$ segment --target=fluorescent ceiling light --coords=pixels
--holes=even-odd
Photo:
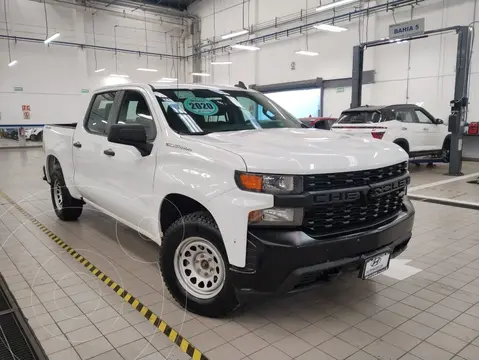
[[[121,74],[110,74],[111,78],[112,77],[128,78],[129,76],[130,75]]]
[[[236,44],[231,46],[231,47],[237,49],[253,51],[259,50],[260,48],[255,46],[247,45]]]
[[[230,61],[214,61],[210,63],[212,64],[210,65],[229,65],[233,63]]]
[[[333,25],[325,24],[317,24],[319,25],[314,25],[313,27],[319,30],[327,31],[332,32],[343,32],[349,30],[346,28]]]
[[[48,44],[59,37],[60,37],[60,33],[55,33],[55,34],[51,36],[45,40],[44,41],[45,44]]]
[[[102,72],[106,70],[105,68],[103,68],[95,70],[95,74],[96,73]]]
[[[316,9],[317,12],[321,12],[336,8],[337,7],[338,7],[350,4],[359,1],[357,0],[341,0],[333,2],[332,3],[321,6],[317,8]]]
[[[193,72],[192,75],[195,76],[209,77],[210,75],[209,73],[199,72],[201,73]]]
[[[244,29],[239,31],[226,34],[221,36],[222,39],[227,39],[243,35],[249,33],[247,32],[249,31]]]
[[[165,83],[170,83],[175,82],[179,79],[173,78],[166,78],[166,77],[161,79],[156,81],[156,82]]]
[[[11,67],[17,64],[19,62],[16,60],[11,61],[8,65],[10,67]]]
[[[155,72],[159,71],[157,69],[143,68],[138,68],[135,70],[140,71],[151,72]]]
[[[294,52],[299,55],[312,56],[318,56],[319,54],[320,53],[310,51],[302,50]]]

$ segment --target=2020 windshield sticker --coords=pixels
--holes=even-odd
[[[185,100],[184,102],[184,106],[186,110],[196,115],[209,116],[215,115],[218,111],[218,106],[214,102],[204,98],[193,97]]]

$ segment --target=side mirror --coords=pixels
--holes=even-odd
[[[436,119],[436,124],[441,125],[439,124],[444,124],[444,121],[441,119]]]
[[[108,136],[108,141],[114,143],[132,146],[137,148],[143,156],[150,155],[152,148],[152,144],[147,142],[147,137],[146,130],[143,125],[137,124],[113,124],[110,128]]]

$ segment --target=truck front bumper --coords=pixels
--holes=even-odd
[[[405,250],[411,237],[415,211],[411,202],[405,196],[402,210],[394,220],[371,229],[351,234],[324,239],[315,239],[301,231],[289,231],[278,229],[270,229],[250,228],[248,232],[248,247],[247,266],[243,268],[231,268],[230,274],[240,302],[251,296],[301,291],[317,284],[326,276],[344,271],[358,271],[364,263],[364,259],[376,253],[389,251],[392,259]]]

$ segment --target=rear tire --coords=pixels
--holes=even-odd
[[[186,215],[175,222],[167,229],[163,237],[160,252],[159,262],[164,283],[176,301],[183,307],[196,314],[209,317],[224,317],[236,309],[239,305],[229,274],[229,265],[220,232],[214,220],[208,212],[201,211]]]
[[[64,221],[73,221],[78,219],[82,213],[83,207],[83,201],[73,198],[70,194],[67,187],[66,187],[62,172],[59,168],[54,169],[50,176],[51,192],[51,196],[54,210],[58,218]]]

